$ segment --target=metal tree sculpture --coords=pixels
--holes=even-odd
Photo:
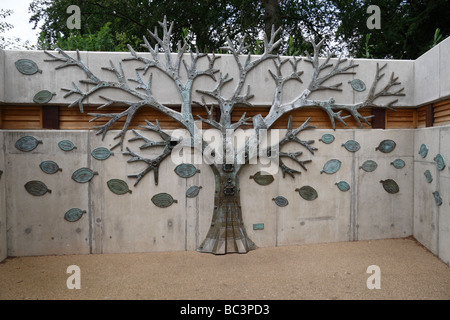
[[[113,88],[127,93],[134,97],[133,101],[115,100],[100,96],[106,102],[97,109],[102,109],[114,104],[126,105],[126,109],[119,113],[89,113],[94,117],[91,122],[102,118],[109,119],[106,123],[97,127],[97,133],[105,136],[109,129],[120,119],[125,118],[123,128],[115,138],[119,139],[117,146],[123,147],[124,138],[133,117],[140,108],[149,107],[160,111],[176,121],[189,132],[191,138],[187,145],[198,146],[204,151],[209,147],[196,126],[191,106],[196,103],[205,107],[208,117],[199,119],[221,132],[225,137],[228,130],[234,131],[243,125],[249,125],[252,119],[255,140],[259,143],[261,130],[269,130],[279,118],[289,112],[306,107],[323,109],[329,117],[334,129],[336,120],[345,125],[345,118],[352,117],[362,126],[362,121],[368,124],[369,116],[362,116],[358,111],[363,108],[375,107],[392,109],[396,99],[385,105],[374,104],[377,98],[385,96],[402,96],[403,87],[396,91],[390,91],[392,87],[400,85],[393,73],[388,83],[380,90],[376,90],[380,79],[384,76],[381,72],[386,65],[381,67],[377,66],[376,75],[368,95],[361,103],[351,105],[336,104],[333,98],[323,101],[308,99],[314,91],[325,90],[342,91],[340,83],[326,86],[325,82],[338,75],[355,74],[354,69],[357,65],[340,56],[333,65],[330,52],[320,63],[319,57],[322,41],[317,44],[312,43],[314,50],[313,55],[306,53],[305,61],[312,65],[313,73],[307,87],[288,103],[282,103],[283,90],[286,82],[292,80],[303,82],[301,78],[303,72],[298,70],[298,65],[301,59],[296,57],[283,59],[271,53],[279,46],[281,40],[275,41],[279,30],[272,29],[270,37],[264,36],[264,53],[256,57],[247,56],[244,63],[240,60],[247,49],[244,36],[234,43],[228,38],[227,46],[222,48],[232,53],[239,71],[239,79],[230,97],[223,96],[222,88],[233,79],[219,72],[218,80],[215,75],[220,71],[213,67],[219,57],[197,52],[190,52],[190,64],[183,59],[188,50],[187,45],[179,42],[176,54],[172,54],[170,40],[173,24],[168,25],[166,18],[160,25],[164,34],[160,37],[156,28],[154,32],[148,31],[157,44],[153,47],[145,37],[143,46],[151,53],[151,59],[141,56],[129,46],[131,56],[122,61],[136,60],[142,65],[136,69],[136,78],[126,79],[121,61],[118,68],[110,61],[110,67],[101,68],[113,73],[118,81],[109,81],[101,80],[88,69],[81,59],[78,50],[75,58],[58,49],[60,56],[44,52],[52,58],[45,61],[62,62],[56,69],[74,66],[84,71],[88,78],[79,82],[92,86],[84,93],[74,82],[72,89],[61,89],[67,92],[66,97],[74,95],[80,96],[68,106],[71,107],[77,105],[82,113],[86,98],[105,88]],[[232,161],[209,164],[215,176],[214,210],[210,230],[197,251],[219,254],[238,252],[245,253],[257,247],[247,235],[243,220],[240,201],[239,174],[241,170],[250,160],[250,144],[246,142],[239,152],[234,153]],[[232,122],[232,114],[236,105],[252,106],[250,101],[253,97],[248,86],[244,95],[244,84],[248,74],[266,60],[273,60],[276,71],[269,71],[275,83],[274,99],[268,114],[264,117],[260,114],[250,119],[243,115],[238,122]],[[150,159],[142,156],[126,147],[124,154],[131,157],[128,162],[145,162],[146,168],[141,172],[128,176],[135,179],[135,186],[148,173],[153,171],[156,185],[158,181],[158,169],[161,162],[170,155],[179,141],[172,141],[170,134],[164,131],[156,119],[155,123],[148,122],[142,128],[158,133],[163,141],[152,141],[133,129],[135,136],[131,140],[141,140],[145,143],[139,149],[163,146],[163,151],[159,156]],[[157,101],[152,92],[152,73],[144,80],[148,70],[155,68],[169,77],[175,84],[181,103],[181,110],[177,111]],[[213,90],[195,90],[215,100],[220,111],[220,120],[215,120],[213,116],[213,106],[208,107],[203,98],[201,102],[192,101],[192,92],[195,79],[201,76],[208,76],[218,83]],[[290,117],[286,135],[278,143],[279,148],[288,142],[298,143],[313,154],[316,149],[310,145],[315,141],[303,141],[296,136],[301,132],[312,127],[308,123],[309,119],[296,129],[292,129],[292,117]],[[287,166],[280,158],[289,158],[295,161],[305,170],[309,160],[304,161],[298,160],[303,152],[279,152],[278,164],[283,174],[293,176],[301,172]],[[233,146],[233,141],[225,139],[222,147],[223,155],[227,154]],[[208,67],[204,70],[198,70],[198,60],[205,57],[208,61]],[[290,63],[292,72],[283,76],[282,67],[286,62]],[[182,64],[187,72],[184,80],[180,75],[180,69]],[[244,162],[237,160],[240,155],[245,155]],[[133,89],[130,85],[130,81],[137,84]],[[344,110],[348,115],[341,115]]]

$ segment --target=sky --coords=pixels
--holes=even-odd
[[[39,29],[32,30],[33,24],[29,23],[29,19],[31,15],[28,11],[28,7],[32,0],[0,0],[0,9],[10,9],[14,11],[14,13],[3,21],[10,23],[15,27],[2,34],[7,38],[15,38],[17,37],[21,39],[21,44],[27,40],[29,40],[31,45],[36,44],[38,36],[37,36]]]

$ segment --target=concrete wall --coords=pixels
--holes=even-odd
[[[141,170],[141,164],[127,164],[129,157],[117,152],[105,161],[95,160],[89,153],[100,145],[109,148],[115,144],[112,133],[103,141],[91,131],[3,131],[6,169],[4,174],[7,214],[8,256],[87,253],[106,253],[195,250],[203,240],[208,230],[213,209],[214,177],[207,164],[195,165],[202,171],[189,179],[178,177],[174,171],[176,165],[169,158],[161,165],[158,185],[154,185],[153,174],[149,174],[134,188],[134,179],[126,177]],[[302,133],[301,138],[315,140],[314,146],[319,149],[312,156],[304,149],[304,159],[312,159],[307,171],[293,179],[288,176],[283,180],[281,172],[275,175],[275,181],[267,186],[260,186],[248,177],[261,169],[258,165],[249,165],[241,173],[241,197],[244,220],[250,237],[260,247],[325,242],[404,237],[412,234],[413,190],[412,130],[313,130]],[[15,142],[24,135],[32,135],[44,142],[31,152],[21,152],[14,147]],[[39,197],[28,194],[24,188],[25,183],[31,180],[42,180],[53,192]],[[80,184],[71,179],[72,172],[81,167],[88,167],[99,173],[90,183]],[[108,189],[106,182],[114,177],[126,181],[132,190],[132,194],[116,195]],[[149,199],[158,192],[168,192],[179,202],[165,209],[158,208]],[[308,184],[317,190],[319,197],[313,201],[305,201],[294,189]],[[64,221],[64,212],[75,206],[88,212],[78,222]],[[338,158],[342,163],[340,170],[332,175],[319,173],[326,161]],[[44,160],[54,160],[63,170],[52,175],[42,172],[38,165]],[[399,194],[388,194],[378,181],[388,178],[396,179],[400,187]],[[383,139],[394,139],[398,145],[390,155],[374,150]],[[358,168],[367,159],[377,160],[378,168],[375,172],[367,173]],[[78,148],[68,152],[60,150],[57,143],[64,138],[73,141]],[[353,154],[341,145],[352,138],[361,144],[361,149]],[[186,198],[185,193],[190,185],[203,186],[197,198]],[[280,194],[289,200],[289,206],[280,208],[271,200]],[[328,145],[318,141],[324,133],[334,134],[337,140]],[[351,191],[342,192],[334,184],[343,179],[351,185]],[[404,169],[396,169],[389,163],[399,157],[407,163]],[[282,151],[302,150],[295,145],[287,145]],[[264,223],[264,230],[252,230],[255,223]],[[139,143],[129,143],[131,149],[138,150]]]
[[[5,178],[3,173],[0,178],[0,262],[8,256],[7,250],[6,215],[5,194]],[[0,131],[0,170],[4,172],[5,171],[4,158],[3,132]]]
[[[86,74],[80,69],[76,67],[69,67],[58,70],[54,68],[64,63],[60,61],[52,62],[43,61],[51,58],[42,51],[25,51],[5,50],[4,55],[4,77],[8,80],[4,82],[4,97],[0,101],[7,103],[33,103],[33,96],[41,90],[48,90],[56,94],[48,104],[68,104],[77,99],[76,94],[64,99],[65,92],[62,88],[73,89],[72,81],[83,91],[87,91],[89,86],[78,81],[86,78]],[[379,89],[388,82],[393,71],[405,89],[405,97],[399,97],[398,106],[414,106],[414,61],[356,59],[355,75],[340,75],[325,83],[330,85],[342,82],[343,91],[322,91],[312,94],[310,99],[320,99],[327,100],[332,96],[337,103],[353,104],[364,101],[374,78],[377,63],[381,65],[388,64],[385,69],[386,75],[379,84]],[[262,105],[266,106],[272,103],[275,92],[275,83],[268,70],[276,71],[272,61],[266,61],[248,74],[246,84],[251,86],[250,93],[256,96],[250,101],[255,105]],[[122,59],[129,58],[131,54],[124,52],[81,52],[80,57],[85,64],[98,78],[108,81],[117,81],[116,77],[111,72],[100,69],[104,67],[110,67],[109,60],[118,68]],[[176,93],[175,84],[165,75],[155,69],[150,69],[153,74],[152,91],[159,103],[167,104],[180,104],[180,100]],[[311,78],[312,72],[312,64],[301,60],[297,70],[305,72],[301,77],[303,84],[292,80],[286,84],[282,100],[287,102],[298,96],[307,86]],[[233,55],[219,55],[220,59],[216,61],[215,68],[220,70],[224,75],[228,73],[233,82],[225,86],[222,91],[224,97],[231,97],[239,76],[238,70]],[[99,95],[117,99],[126,100],[131,97],[127,94],[116,90],[104,89],[88,98],[86,103],[99,105],[105,102]],[[32,75],[23,75],[15,68],[15,61],[26,58],[35,61],[43,72]],[[196,81],[193,89],[212,90],[217,84],[210,78],[202,75]],[[136,68],[143,64],[135,61],[123,61],[125,78],[136,78]],[[364,81],[368,89],[363,93],[353,91],[348,82],[354,78],[358,78]],[[207,58],[201,58],[197,69],[204,71],[207,67]],[[287,62],[282,69],[285,75],[291,74],[292,69]],[[201,95],[193,90],[193,100],[200,101]],[[72,57],[76,57],[76,52],[66,52]],[[151,58],[150,53],[141,53],[144,57]],[[380,98],[378,102],[394,100]],[[207,96],[206,102],[215,102]],[[50,52],[56,56],[61,57],[57,52]],[[180,72],[183,77],[184,66]],[[185,61],[190,61],[188,54]],[[131,88],[135,87],[131,81]],[[330,61],[335,62],[336,58]]]
[[[4,64],[5,56],[5,52],[4,50],[0,50],[0,102],[3,102],[4,100],[4,91],[5,75],[4,71],[5,69]]]
[[[450,263],[450,177],[448,163],[450,157],[450,126],[430,128],[416,130],[414,136],[414,230],[413,234],[415,238],[449,265]],[[441,154],[447,162],[447,166],[442,171],[438,171],[434,158],[437,154]],[[423,158],[419,155],[419,151],[422,144],[427,145],[429,149],[427,157]],[[435,201],[433,194],[437,190],[442,198],[442,205],[438,206]],[[424,173],[427,169],[431,172],[433,179],[432,183],[427,182]]]
[[[448,71],[450,68],[450,59],[448,59],[450,50],[450,38],[447,38],[436,46],[418,58],[414,62],[414,99],[416,107],[442,100],[450,96],[450,75]]]

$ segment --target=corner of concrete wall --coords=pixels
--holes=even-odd
[[[3,176],[5,170],[4,161],[4,151],[3,136],[3,132],[0,132],[0,172],[1,170],[0,177],[0,262],[7,257],[7,243],[6,220],[6,216],[5,195],[5,180]]]
[[[5,54],[4,50],[0,49],[0,103],[4,102],[4,85],[5,81],[4,77],[5,71],[4,73],[5,67],[4,62],[5,58]]]
[[[445,263],[450,265],[450,197],[450,174],[448,164],[450,157],[450,126],[424,128],[415,130],[414,145],[414,230],[413,235],[419,242],[436,255]],[[443,170],[439,170],[434,159],[438,154],[442,155],[447,162],[447,164]],[[418,152],[423,144],[428,150],[427,156],[423,157]],[[437,204],[433,193],[438,192],[442,200],[442,204]],[[431,173],[432,181],[427,180],[425,172]]]
[[[414,61],[414,106],[420,106],[442,100],[450,96],[450,73],[448,72],[450,69],[450,61],[449,57],[450,47],[450,37],[449,37],[425,53]]]

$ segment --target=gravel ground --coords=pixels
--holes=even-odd
[[[0,300],[97,300],[118,299],[135,300],[146,299],[169,300],[300,300],[309,299],[316,300],[335,299],[358,300],[389,299],[400,300],[419,299],[450,300],[450,267],[444,263],[413,239],[395,239],[263,248],[242,255],[236,254],[217,256],[193,251],[181,252],[45,256],[8,258],[0,264]],[[79,266],[81,273],[81,288],[69,290],[66,284],[68,277],[67,268],[71,265]],[[381,288],[368,290],[366,280],[372,275],[366,272],[370,264],[379,266],[381,274]]]

